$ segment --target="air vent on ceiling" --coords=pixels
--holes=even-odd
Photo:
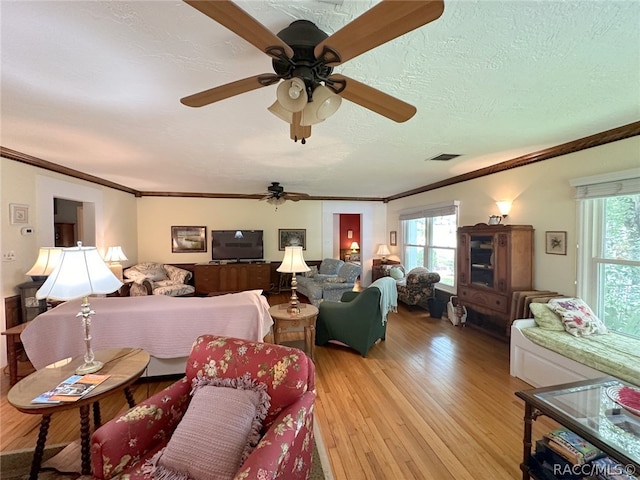
[[[462,155],[460,154],[449,154],[443,153],[430,158],[426,160],[429,161],[448,161],[460,156]]]

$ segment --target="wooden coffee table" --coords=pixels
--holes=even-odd
[[[318,308],[310,304],[300,304],[300,313],[296,314],[292,314],[287,311],[289,304],[281,304],[270,307],[269,312],[274,321],[273,334],[275,343],[302,347],[310,358],[314,361],[315,345],[316,320],[319,311]],[[299,342],[283,342],[280,334],[300,328],[304,326],[304,344],[298,345]]]
[[[120,348],[99,351],[95,353],[96,360],[103,361],[104,367],[97,373],[111,375],[108,379],[99,385],[85,397],[75,402],[52,404],[35,404],[31,401],[39,395],[53,388],[74,373],[76,368],[84,362],[83,356],[57,362],[35,372],[20,381],[9,390],[7,399],[10,404],[22,413],[42,415],[41,425],[30,472],[30,480],[37,480],[42,460],[51,417],[55,413],[76,408],[80,409],[81,459],[81,474],[86,475],[91,474],[90,459],[90,423],[89,419],[90,405],[94,405],[94,424],[96,429],[101,423],[98,401],[115,392],[124,391],[130,408],[136,404],[128,387],[140,377],[149,363],[149,354],[142,349],[130,348]]]

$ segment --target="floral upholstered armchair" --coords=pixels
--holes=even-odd
[[[427,300],[434,295],[434,284],[440,282],[440,275],[436,272],[430,272],[427,268],[421,267],[416,267],[409,271],[403,279],[396,281],[397,287],[398,299],[404,303],[410,305],[427,305]]]
[[[195,287],[189,283],[192,277],[192,272],[171,265],[152,262],[143,262],[126,269],[123,273],[126,278],[132,281],[130,288],[130,296],[158,295],[177,296],[192,296],[195,291]]]
[[[199,402],[201,384],[209,382],[223,382],[221,386],[213,387],[231,394],[240,390],[223,383],[242,379],[253,382],[270,396],[270,401],[262,411],[262,426],[251,433],[248,438],[255,437],[252,450],[246,451],[232,463],[230,475],[223,477],[237,480],[262,479],[280,479],[305,480],[310,472],[314,442],[313,429],[313,412],[316,395],[314,382],[315,368],[313,362],[300,350],[283,346],[204,334],[196,339],[187,363],[185,377],[97,429],[91,438],[91,461],[94,478],[107,480],[117,477],[131,479],[154,479],[153,472],[179,440],[187,439],[180,460],[188,465],[195,463],[203,464],[205,473],[221,467],[215,458],[221,458],[222,463],[230,462],[228,450],[235,434],[234,426],[240,423],[241,416],[217,413],[242,403],[234,400]],[[178,469],[176,475],[200,480],[193,471],[184,472]],[[217,425],[209,426],[210,417],[222,417]],[[193,429],[185,434],[187,424]],[[208,411],[196,410],[207,407]],[[197,431],[204,435],[198,438]],[[255,418],[251,410],[250,419]]]

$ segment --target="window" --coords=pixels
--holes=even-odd
[[[456,235],[457,227],[457,208],[458,202],[444,204],[431,206],[415,211],[405,212],[400,215],[402,226],[402,233],[403,263],[407,271],[419,266],[423,266],[434,272],[440,273],[440,284],[455,288],[455,264],[457,239]]]
[[[602,182],[598,183],[592,178],[590,184],[584,184],[588,179],[574,181],[573,185],[578,187],[580,251],[578,262],[578,295],[584,299],[605,323],[609,329],[634,336],[640,337],[640,178],[626,178],[621,180]]]

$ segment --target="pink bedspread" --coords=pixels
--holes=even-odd
[[[90,298],[91,309],[97,312],[92,316],[91,333],[93,350],[122,347],[142,348],[156,358],[175,358],[188,357],[193,342],[200,334],[211,334],[236,337],[260,342],[269,331],[273,322],[269,314],[269,304],[259,291],[247,291],[238,293],[211,297],[189,297],[183,298],[160,296]],[[85,350],[81,317],[75,317],[80,310],[81,299],[66,302],[36,317],[21,334],[21,340],[28,356],[37,370],[58,360],[83,354]]]

